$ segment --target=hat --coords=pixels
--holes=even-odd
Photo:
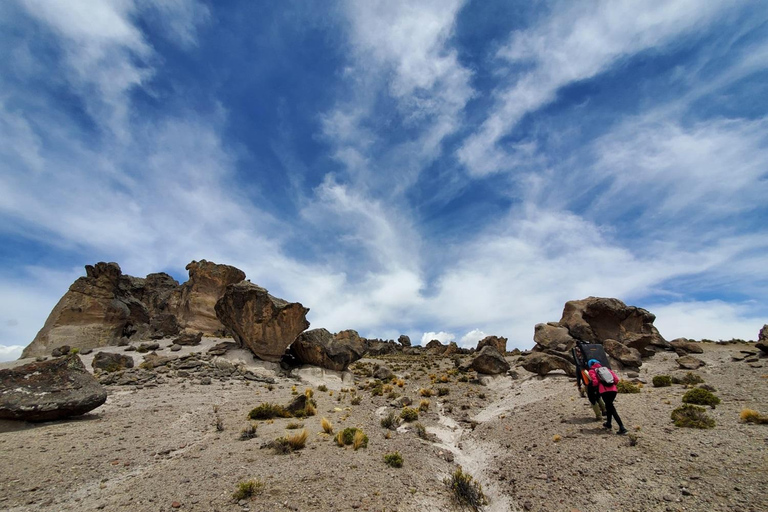
[[[599,361],[595,359],[590,359],[588,362],[588,366],[591,368],[593,365],[598,364],[599,364]]]

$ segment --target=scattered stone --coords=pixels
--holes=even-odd
[[[68,345],[63,345],[52,350],[51,355],[53,357],[60,357],[69,354],[71,347]]]
[[[133,368],[134,364],[134,360],[131,356],[115,353],[103,352],[99,352],[95,355],[91,365],[92,368],[110,372],[121,370],[128,368]]]
[[[690,355],[686,355],[677,359],[676,361],[678,365],[681,369],[694,370],[699,368],[705,365],[703,361],[695,357]]]
[[[376,379],[384,381],[388,381],[392,379],[395,375],[392,370],[385,366],[379,364],[374,371],[373,376]]]
[[[176,352],[180,351],[182,347],[180,345],[176,344],[172,344],[170,347],[170,351],[175,352]]]
[[[187,332],[188,333],[183,333],[172,341],[172,344],[183,346],[195,346],[200,344],[202,340],[203,334],[202,332],[193,333]]]

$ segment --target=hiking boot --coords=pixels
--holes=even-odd
[[[624,435],[629,432],[628,431],[626,428],[622,427],[617,431],[617,435]]]
[[[608,430],[612,429],[612,425],[609,423],[607,422],[603,424],[603,428]]]

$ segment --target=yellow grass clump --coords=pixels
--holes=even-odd
[[[421,388],[419,391],[419,395],[425,397],[430,397],[434,395],[434,391],[430,388]]]
[[[559,434],[555,434],[552,439],[554,443],[555,442],[556,443],[562,440],[562,438]]]
[[[426,399],[422,399],[421,401],[420,399],[419,410],[423,412],[429,411],[428,410],[430,405],[430,401]]]
[[[343,447],[345,443],[344,442],[344,436],[343,431],[339,431],[336,436],[335,440],[338,446]]]
[[[328,434],[332,434],[333,432],[333,428],[331,423],[327,418],[323,417],[321,420],[321,426],[324,432]]]
[[[353,450],[357,450],[367,444],[367,438],[361,430],[357,430],[354,435],[353,442]]]
[[[308,436],[308,431],[305,429],[300,432],[296,434],[287,436],[284,438],[293,451],[299,450],[305,447]]]

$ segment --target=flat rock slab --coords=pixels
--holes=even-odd
[[[79,357],[75,354],[42,362],[35,362],[0,371],[0,419],[7,419],[33,421],[49,421],[84,414],[105,403],[107,396],[106,390],[100,384],[86,369]]]

